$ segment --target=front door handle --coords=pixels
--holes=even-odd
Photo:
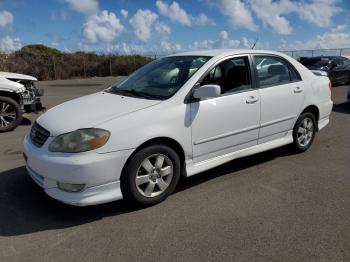
[[[247,104],[252,104],[256,103],[259,99],[257,97],[253,96],[249,96],[246,101]]]
[[[300,87],[296,87],[294,90],[294,93],[300,93],[304,91],[300,88]]]

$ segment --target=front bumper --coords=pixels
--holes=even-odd
[[[44,94],[44,90],[42,89],[34,89],[33,91],[29,91],[27,90],[23,93],[21,95],[21,104],[25,112],[32,112],[44,110],[41,102],[41,98]]]
[[[122,199],[122,195],[120,187],[120,176],[123,168],[126,162],[133,150],[127,150],[102,154],[94,152],[94,151],[76,154],[53,153],[48,151],[47,147],[53,138],[49,138],[41,149],[32,144],[28,135],[24,138],[24,153],[27,161],[26,165],[28,173],[33,180],[50,196],[55,199],[68,204],[82,206],[99,204]],[[85,186],[83,190],[79,192],[69,192],[61,190],[57,186],[57,182],[62,182],[74,184],[84,184]]]

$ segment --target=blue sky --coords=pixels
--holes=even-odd
[[[350,0],[190,0],[132,0],[24,0],[0,0],[0,50],[7,52],[15,50],[26,44],[40,43],[67,51],[74,51],[78,50],[129,53],[149,52],[162,53],[186,50],[216,48],[247,48],[258,37],[258,48],[282,50],[293,50],[323,48],[333,48],[350,47]]]

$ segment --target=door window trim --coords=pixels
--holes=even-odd
[[[254,53],[256,54],[250,54],[251,58],[251,61],[253,65],[255,75],[255,79],[256,85],[258,89],[263,89],[278,86],[286,85],[303,81],[299,72],[298,71],[289,61],[282,57],[277,55],[271,54],[260,54]],[[291,81],[287,83],[280,83],[263,87],[260,87],[260,83],[258,73],[257,67],[254,57],[257,56],[270,57],[283,61],[288,67],[290,79],[291,77],[290,70],[293,70],[296,74],[298,78],[298,80]]]
[[[252,57],[248,52],[247,54],[243,54],[229,55],[221,58],[212,64],[202,75],[191,89],[187,96],[185,98],[184,102],[185,104],[190,103],[192,103],[200,101],[204,101],[223,97],[237,94],[246,92],[250,92],[258,89],[258,86],[256,80],[254,69],[255,65],[253,63]],[[210,71],[221,63],[228,60],[234,59],[236,58],[246,58],[248,63],[249,75],[251,84],[251,88],[235,92],[223,94],[218,97],[214,98],[202,99],[197,99],[193,98],[193,93],[196,88],[198,88],[201,82],[210,72]]]

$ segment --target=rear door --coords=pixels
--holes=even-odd
[[[254,55],[254,60],[256,68],[257,81],[259,88],[261,103],[261,116],[259,138],[258,143],[262,143],[276,139],[285,136],[286,132],[292,129],[300,111],[304,100],[304,85],[299,74],[289,62],[279,56],[263,55]],[[262,60],[265,60],[264,67],[258,67]]]

